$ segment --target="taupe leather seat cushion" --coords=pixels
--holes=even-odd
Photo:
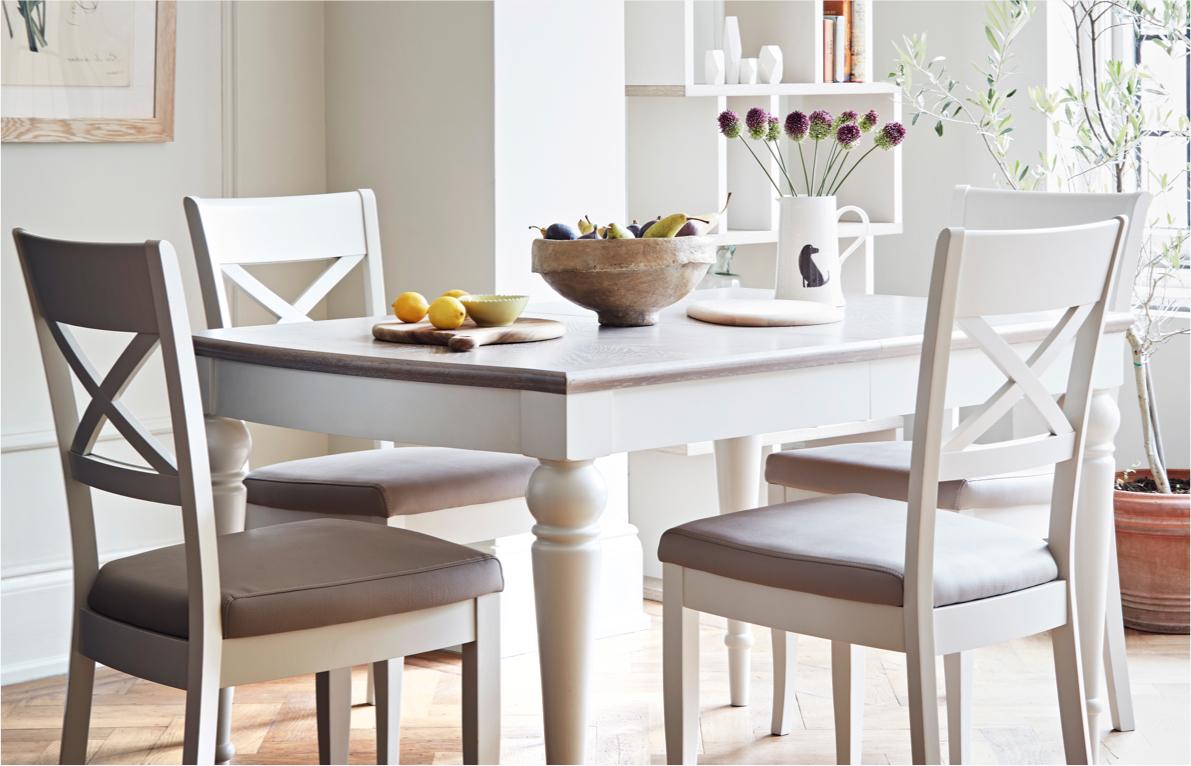
[[[395,449],[375,449],[295,460],[261,468],[251,472],[245,480],[248,502],[271,507],[328,514],[388,517],[406,515],[523,497],[531,474],[538,464],[536,460],[519,455],[457,449],[412,447]]]
[[[271,526],[219,537],[219,548],[223,633],[226,638],[262,635],[350,622],[458,602],[504,589],[500,562],[487,554],[420,533],[343,519],[318,519]],[[182,637],[188,636],[188,599],[184,548],[180,544],[112,561],[101,568],[89,596],[89,607],[99,614],[157,632]]]
[[[770,455],[766,463],[766,479],[768,483],[828,494],[858,492],[879,497],[905,501],[908,495],[912,441],[854,443],[790,450]],[[957,511],[1027,505],[1049,505],[1052,493],[1053,471],[1046,469],[980,478],[944,481],[939,484],[938,507]]]
[[[906,504],[863,495],[841,495],[794,502],[698,520],[666,531],[661,540],[658,555],[662,561],[746,582],[861,602],[901,606],[903,598]],[[1042,584],[1057,579],[1058,569],[1044,541],[1007,526],[949,512],[936,515],[935,582],[935,606],[942,606],[985,598]]]

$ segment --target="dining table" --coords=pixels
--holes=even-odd
[[[468,352],[376,341],[371,332],[376,316],[199,331],[194,334],[208,433],[218,527],[222,533],[243,528],[248,437],[242,421],[366,439],[522,454],[539,460],[524,496],[534,519],[532,548],[546,759],[551,764],[582,764],[586,755],[600,528],[606,493],[596,458],[713,440],[721,513],[758,506],[764,434],[913,414],[927,305],[922,297],[849,294],[842,322],[796,327],[736,327],[703,323],[685,316],[685,300],[665,310],[653,327],[600,327],[593,313],[563,302],[531,303],[525,315],[565,323],[565,336],[549,341],[481,347]],[[1077,611],[1091,731],[1097,732],[1102,703],[1102,651],[1112,548],[1111,512],[1118,388],[1123,381],[1123,336],[1131,321],[1129,314],[1109,314],[1096,369],[1083,465],[1077,534]],[[1004,381],[1004,375],[959,332],[955,333],[947,403],[952,409],[982,404]],[[1052,315],[1016,315],[995,319],[994,329],[1024,358],[1056,323]],[[727,628],[732,673],[747,677],[751,627],[733,622]],[[773,291],[729,288],[698,292],[699,298],[766,298]],[[1065,389],[1061,361],[1041,377],[1054,393]],[[231,754],[226,720],[221,725],[221,760]]]

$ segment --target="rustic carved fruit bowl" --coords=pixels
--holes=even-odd
[[[532,268],[556,291],[571,302],[598,313],[600,325],[608,326],[646,326],[656,324],[659,311],[682,299],[695,288],[715,259],[715,242],[711,237],[691,236],[687,237],[598,240],[534,240],[532,247]]]

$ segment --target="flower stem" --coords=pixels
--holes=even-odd
[[[779,196],[783,196],[781,190],[777,183],[775,183],[769,172],[743,136],[738,136],[753,157],[777,192]]]
[[[793,183],[790,178],[786,169],[785,164],[781,156],[781,152],[776,149],[770,142],[766,141],[765,144],[771,155],[777,163],[779,168],[787,183],[793,196],[798,196]]]
[[[839,146],[838,142],[832,145],[824,171],[823,175],[816,190],[817,196],[822,196],[826,186],[839,154]]]
[[[802,142],[798,142],[798,146],[800,159],[803,174],[806,193],[809,196],[811,192],[810,183],[807,173],[807,169],[806,168]]]
[[[810,179],[813,186],[817,172],[817,157],[819,145],[819,141],[815,141],[815,146],[812,163],[812,167]],[[808,189],[808,195],[813,195],[813,191]]]
[[[875,145],[869,149],[859,158],[856,161],[840,181],[834,187],[832,193],[834,194],[846,181],[859,164],[878,147]]]
[[[828,185],[829,195],[834,195],[838,189],[836,183],[840,176],[841,172],[846,165],[846,159],[847,155],[846,150],[841,153],[841,160],[838,165],[834,176]]]

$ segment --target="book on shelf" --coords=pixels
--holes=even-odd
[[[835,82],[835,44],[837,39],[836,30],[840,17],[826,14],[823,18],[823,46],[822,81],[826,83]]]
[[[867,53],[865,43],[870,9],[867,0],[824,0],[823,5],[825,27],[824,36],[824,82],[864,82]],[[826,55],[829,37],[834,56],[829,59]],[[826,24],[829,19],[832,23],[828,33]]]

